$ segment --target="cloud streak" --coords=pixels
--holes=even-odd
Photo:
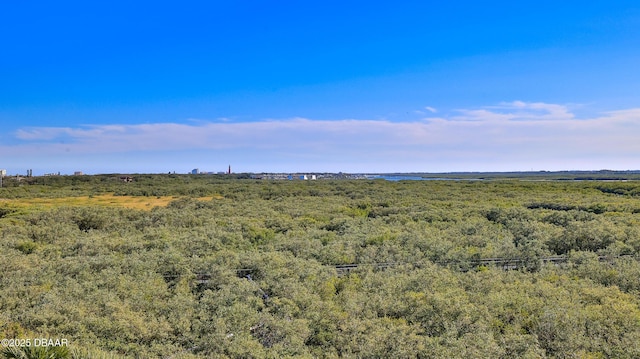
[[[100,155],[123,153],[155,153],[170,151],[207,151],[211,153],[224,153],[241,161],[243,156],[253,156],[272,165],[279,163],[284,167],[298,163],[321,166],[318,170],[331,170],[331,163],[340,163],[360,171],[437,171],[559,169],[639,168],[640,143],[636,140],[640,134],[640,108],[606,112],[595,118],[578,118],[564,105],[515,101],[476,109],[460,109],[446,116],[428,117],[412,122],[346,119],[333,121],[298,118],[249,122],[192,121],[188,123],[167,123],[70,127],[22,128],[14,136],[22,142],[17,145],[0,147],[3,153],[19,156],[45,155],[54,158],[71,154]],[[255,171],[271,169],[249,168]]]

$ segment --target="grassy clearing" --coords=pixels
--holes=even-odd
[[[63,206],[92,206],[121,207],[142,210],[150,210],[155,207],[166,207],[170,202],[180,198],[176,196],[159,196],[155,197],[143,196],[115,196],[112,194],[106,194],[102,195],[55,198],[27,198],[16,200],[4,200],[0,199],[0,203],[5,203],[14,206],[24,208],[51,208]],[[215,197],[210,196],[206,197],[200,197],[196,199],[204,201],[211,200]]]

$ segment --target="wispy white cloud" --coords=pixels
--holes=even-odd
[[[71,127],[22,128],[14,136],[22,141],[20,145],[0,147],[1,152],[15,156],[66,156],[70,154],[97,155],[124,153],[165,153],[169,151],[203,151],[207,153],[217,153],[255,159],[255,166],[306,162],[327,168],[334,162],[355,170],[449,171],[454,170],[497,170],[603,168],[640,168],[640,109],[629,109],[607,112],[592,118],[578,118],[564,105],[515,101],[473,109],[459,109],[452,114],[426,118],[412,122],[396,122],[384,120],[362,120],[348,119],[331,121],[300,118],[247,122],[190,120],[186,123],[163,123]]]
[[[98,138],[114,133],[123,133],[127,131],[127,126],[117,125],[105,125],[103,126],[95,126],[79,128],[61,127],[28,127],[20,129],[15,134],[17,139],[32,141],[53,140],[65,138],[77,139],[90,138]]]
[[[30,128],[20,129],[15,133],[16,138],[23,140],[52,140],[73,130],[70,128],[64,128],[42,127],[38,127],[36,128]]]
[[[450,117],[452,120],[473,121],[534,121],[551,120],[556,121],[574,119],[574,115],[567,106],[563,105],[543,103],[529,103],[521,101],[514,101],[512,102],[504,102],[496,106],[488,106],[478,109],[463,109],[457,110],[459,115]]]
[[[422,115],[426,115],[428,113],[436,113],[438,112],[436,108],[428,106],[424,106],[423,110],[416,110],[413,111],[414,114]],[[427,112],[423,111],[424,110],[427,110],[425,111]]]

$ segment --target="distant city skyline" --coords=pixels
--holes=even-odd
[[[640,6],[630,0],[600,3],[538,1],[534,2],[475,1],[435,4],[427,2],[339,2],[331,0],[317,3],[279,2],[194,2],[178,5],[166,2],[53,3],[41,2],[0,4],[0,29],[6,36],[0,49],[0,167],[9,174],[44,173],[188,173],[196,167],[208,172],[225,172],[230,163],[234,172],[336,172],[355,173],[573,170],[640,170]]]

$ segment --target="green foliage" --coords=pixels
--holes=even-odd
[[[18,211],[17,209],[6,205],[2,205],[1,207],[0,205],[0,218],[3,218],[15,213]]]
[[[68,338],[73,345],[66,358],[149,357],[200,358],[356,357],[379,358],[495,358],[640,357],[637,346],[640,341],[640,235],[636,183],[487,181],[260,181],[219,176],[136,175],[132,183],[120,182],[112,176],[83,176],[79,178],[48,178],[13,184],[0,190],[0,198],[56,198],[105,193],[147,196],[166,195],[176,197],[168,206],[147,211],[89,206],[20,209],[0,206],[0,338],[52,336]],[[560,255],[566,260],[547,263],[543,260]],[[211,195],[209,202],[194,198]]]
[[[14,247],[25,254],[30,254],[38,248],[38,246],[36,243],[29,241],[23,241],[25,242],[21,242]]]
[[[7,347],[2,353],[6,359],[66,359],[71,358],[70,352],[66,346],[56,346],[52,347],[40,346],[28,346],[26,347]]]

